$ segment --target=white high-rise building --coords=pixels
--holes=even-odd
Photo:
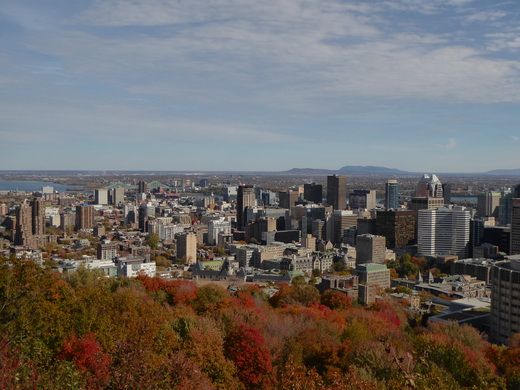
[[[462,207],[454,207],[452,208],[441,208],[430,210],[418,210],[418,229],[417,233],[418,249],[419,255],[425,256],[448,255],[456,255],[460,258],[467,258],[468,252],[470,233],[470,211]]]
[[[209,222],[208,227],[208,245],[216,245],[219,233],[227,234],[231,234],[231,223],[222,219],[220,220],[213,220]]]
[[[96,189],[95,192],[95,204],[102,205],[107,205],[108,203],[108,190],[104,189]]]

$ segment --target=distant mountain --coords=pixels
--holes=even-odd
[[[486,172],[485,173],[485,174],[494,175],[501,175],[505,176],[512,175],[517,176],[515,175],[520,175],[520,169],[497,169],[499,170],[494,170]]]
[[[398,170],[398,169],[374,166],[345,166],[337,170],[308,168],[294,168],[290,170],[281,172],[278,174],[287,175],[327,175],[338,174],[361,175],[418,175],[416,173]]]
[[[338,170],[342,173],[351,173],[374,174],[385,174],[390,175],[394,174],[398,175],[409,174],[415,174],[412,172],[404,171],[392,168],[381,167],[377,166],[344,166]]]
[[[315,175],[332,174],[336,172],[338,172],[337,171],[325,169],[303,168],[292,168],[291,170],[280,172],[281,174],[296,175]]]

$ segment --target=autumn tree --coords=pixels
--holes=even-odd
[[[109,369],[110,359],[108,355],[103,352],[93,333],[89,333],[80,338],[74,335],[65,340],[62,348],[58,355],[58,359],[69,361],[74,363],[80,373],[85,374],[88,387],[92,389],[97,388],[103,388],[107,382],[109,374]]]
[[[238,370],[238,375],[240,379],[248,388],[260,386],[264,377],[272,371],[272,361],[271,356],[265,344],[265,340],[257,328],[251,326],[246,324],[242,324],[231,330],[225,340],[225,352],[227,357],[234,362]]]
[[[325,305],[331,309],[349,309],[352,305],[352,299],[342,292],[335,290],[328,289],[322,294],[320,298],[321,304]]]

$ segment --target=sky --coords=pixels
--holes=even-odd
[[[337,169],[346,165],[372,165],[418,172],[473,172],[520,168],[520,3],[516,0],[326,0],[214,0],[210,1],[176,0],[0,0],[0,169],[17,169],[247,171],[282,171],[295,168]]]

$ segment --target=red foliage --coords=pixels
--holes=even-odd
[[[157,277],[150,277],[141,273],[136,278],[148,292],[163,291],[167,293],[168,301],[172,304],[181,304],[179,303],[187,304],[196,298],[197,294],[197,286],[190,281],[182,280],[174,280],[170,281]]]
[[[236,328],[231,330],[224,344],[226,356],[235,363],[238,370],[238,376],[245,385],[249,387],[261,384],[264,376],[272,371],[272,361],[271,356],[265,344],[265,340],[257,328],[251,326],[246,324],[241,324]]]
[[[352,305],[352,299],[342,292],[335,290],[326,290],[321,296],[320,300],[322,304],[332,309],[349,309]]]
[[[105,383],[109,374],[109,369],[110,359],[108,355],[104,354],[93,333],[89,333],[80,338],[73,334],[69,339],[65,340],[64,344],[61,350],[58,354],[58,359],[74,362],[80,372],[89,374],[87,380],[90,388],[101,388]]]
[[[378,301],[372,306],[372,310],[378,314],[382,318],[388,322],[389,324],[399,328],[401,324],[401,321],[396,312],[394,308],[387,302]]]

